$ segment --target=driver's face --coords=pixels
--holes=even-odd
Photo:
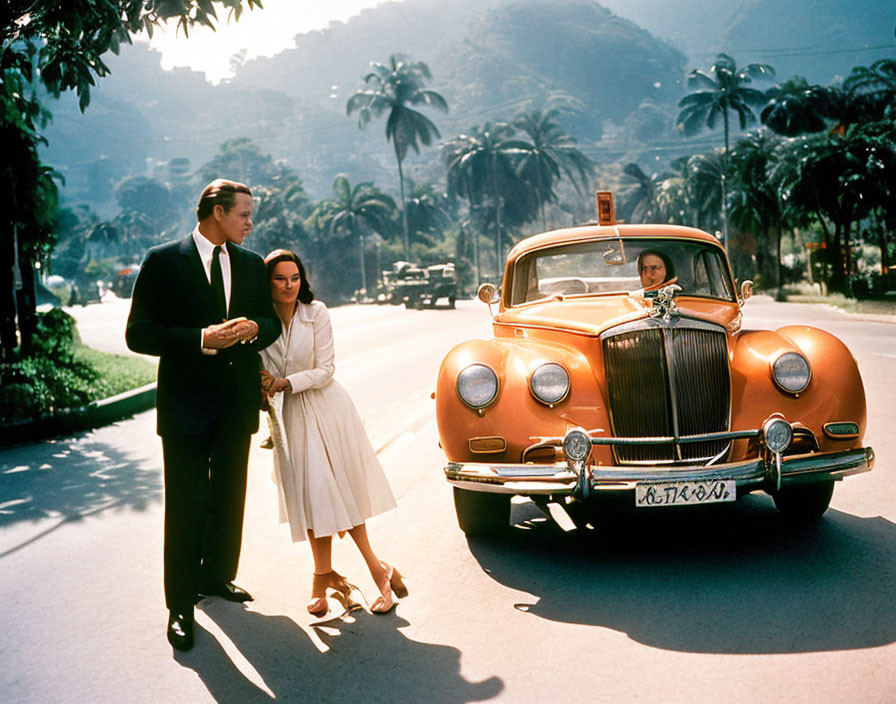
[[[666,268],[662,258],[656,255],[650,254],[642,258],[639,272],[642,286],[645,288],[660,284],[666,280]]]

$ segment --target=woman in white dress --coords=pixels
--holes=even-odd
[[[315,299],[298,255],[282,249],[271,252],[265,259],[273,303],[284,328],[279,339],[262,352],[262,385],[270,398],[275,476],[278,488],[281,521],[288,521],[294,543],[309,538],[314,561],[314,574],[309,612],[318,617],[328,612],[327,593],[339,599],[347,609],[352,607],[349,583],[331,567],[332,535],[348,532],[359,549],[381,594],[370,607],[374,613],[388,613],[395,604],[394,598],[408,594],[399,572],[376,556],[370,545],[364,521],[396,506],[394,497],[355,407],[344,388],[334,378],[334,348],[329,314],[325,305]]]

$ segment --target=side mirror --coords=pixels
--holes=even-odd
[[[484,283],[478,288],[477,296],[480,301],[490,305],[496,303],[500,300],[500,295],[496,285],[489,283]]]
[[[740,292],[741,302],[744,302],[748,299],[753,295],[753,289],[754,283],[750,280],[746,280],[741,283]]]

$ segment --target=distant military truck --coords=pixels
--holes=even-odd
[[[454,265],[450,263],[430,266],[424,269],[408,262],[399,261],[393,264],[392,271],[383,271],[383,284],[377,295],[377,301],[382,303],[403,304],[410,309],[429,307],[435,307],[438,301],[445,299],[449,308],[455,308],[457,284]]]
[[[431,266],[426,269],[427,286],[423,297],[425,304],[434,308],[439,300],[446,300],[449,308],[455,308],[457,293],[457,279],[453,262]]]

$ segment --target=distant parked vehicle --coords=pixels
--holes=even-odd
[[[454,309],[457,296],[457,279],[453,262],[427,267],[426,272],[428,285],[424,292],[424,304],[434,308],[439,300],[446,300],[449,308]]]
[[[115,295],[120,298],[131,298],[133,287],[139,271],[139,267],[135,266],[130,267],[126,267],[118,271],[112,284],[112,290]]]
[[[457,295],[457,281],[453,263],[440,264],[422,268],[412,263],[400,261],[395,263],[391,269],[383,272],[383,282],[377,293],[376,300],[380,303],[403,304],[410,309],[429,307],[435,307],[440,300],[446,301],[449,308],[454,308]]]

